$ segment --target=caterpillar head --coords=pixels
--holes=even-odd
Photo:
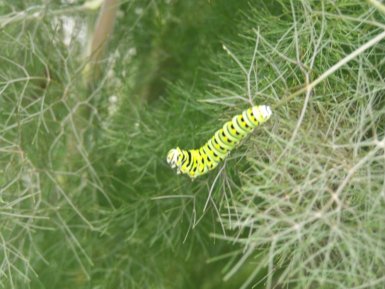
[[[167,157],[167,162],[171,167],[172,168],[178,167],[178,172],[181,165],[183,154],[180,148],[178,147],[173,149],[172,149],[168,152]]]

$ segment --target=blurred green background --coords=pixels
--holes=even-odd
[[[0,5],[0,288],[152,288],[216,289],[251,288],[385,288],[385,140],[384,131],[385,53],[383,37],[364,50],[352,55],[383,32],[385,27],[384,7],[379,1],[343,0],[338,1],[288,0],[267,1],[259,0],[132,0],[110,1],[119,7],[104,25],[114,25],[109,37],[105,39],[98,23],[106,5],[99,1],[4,0]],[[187,149],[201,146],[226,120],[255,104],[266,104],[274,107],[271,120],[253,133],[215,170],[194,180],[176,174],[165,161],[168,150],[177,146]],[[328,74],[315,86],[310,85],[336,63],[339,69]],[[103,45],[97,58],[92,41],[101,36]],[[350,54],[352,59],[344,66],[341,61]]]

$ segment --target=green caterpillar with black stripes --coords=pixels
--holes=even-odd
[[[222,128],[216,131],[213,137],[208,140],[201,148],[188,150],[183,150],[178,147],[170,150],[167,156],[167,161],[172,168],[176,168],[179,175],[181,173],[189,175],[189,177],[193,179],[210,171],[216,168],[220,162],[224,160],[235,146],[259,125],[267,121],[270,117],[272,112],[269,106],[265,105],[258,106],[254,106],[244,111],[240,114],[235,116],[229,121],[224,124]]]

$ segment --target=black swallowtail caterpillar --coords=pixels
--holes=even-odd
[[[200,149],[182,150],[178,147],[170,150],[167,156],[167,161],[172,168],[177,168],[177,173],[187,174],[193,179],[210,171],[217,167],[220,161],[224,160],[233,148],[258,125],[267,121],[270,117],[272,113],[270,107],[265,105],[261,105],[252,107],[233,117],[231,121],[226,122],[222,128],[215,132],[214,136],[210,139]]]

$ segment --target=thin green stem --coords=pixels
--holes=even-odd
[[[292,94],[286,97],[271,107],[275,108],[280,106],[286,103],[291,100],[297,96],[302,94],[312,89],[346,64],[368,49],[376,44],[385,38],[385,31],[384,31],[378,35],[367,42],[345,57],[328,69],[323,73],[316,79],[308,85],[298,90]]]

